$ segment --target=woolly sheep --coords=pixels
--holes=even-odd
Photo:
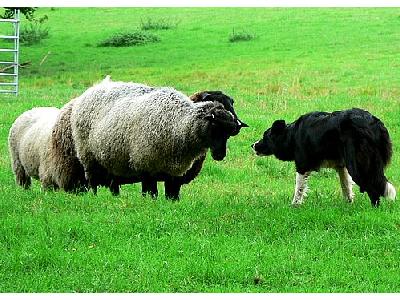
[[[54,107],[38,107],[25,112],[16,119],[9,132],[8,142],[12,165],[12,169],[16,179],[16,183],[28,189],[31,184],[31,177],[40,180],[43,188],[57,187],[51,177],[47,176],[47,171],[50,167],[49,154],[49,145],[52,129],[55,123],[60,110]]]
[[[89,89],[82,95],[76,99],[72,109],[71,119],[72,135],[74,139],[78,156],[85,169],[85,174],[90,186],[96,192],[97,186],[103,184],[102,180],[109,182],[110,178],[116,179],[117,183],[126,179],[130,181],[137,180],[169,177],[165,184],[167,197],[178,198],[180,188],[175,185],[175,178],[184,175],[192,166],[195,160],[206,153],[210,147],[212,157],[217,160],[222,160],[226,154],[226,144],[229,137],[238,131],[238,124],[233,114],[224,109],[222,104],[215,102],[194,103],[186,96],[172,88],[151,88],[150,92],[137,96],[137,89],[133,89],[129,83],[113,82],[108,78],[101,83]],[[96,174],[99,170],[102,175],[107,174],[100,179]]]
[[[153,197],[158,196],[157,181],[174,181],[175,186],[177,186],[177,189],[184,184],[188,184],[197,177],[201,170],[207,154],[204,153],[196,159],[193,163],[192,167],[182,176],[177,177],[173,180],[168,176],[164,176],[164,178],[144,178],[142,181],[142,194],[144,195],[148,194]],[[220,91],[202,91],[194,94],[189,97],[193,102],[215,101],[223,104],[224,108],[229,111],[233,114],[238,123],[237,131],[231,135],[237,135],[242,127],[248,127],[248,125],[238,119],[233,107],[234,100]]]
[[[85,191],[87,188],[87,180],[85,179],[84,170],[76,155],[75,144],[72,136],[72,132],[70,120],[74,99],[61,108],[60,112],[53,127],[50,140],[50,155],[49,159],[53,166],[47,170],[47,176],[50,176],[57,184],[60,188],[67,192],[76,192]]]
[[[164,175],[162,178],[157,178],[146,176],[143,178],[137,177],[129,179],[130,178],[115,178],[111,179],[112,185],[110,188],[111,192],[115,195],[119,195],[119,185],[124,184],[129,184],[141,181],[142,183],[142,193],[144,196],[148,194],[153,197],[157,197],[158,194],[157,181],[170,181],[172,180],[171,176]],[[248,125],[238,119],[233,107],[234,100],[220,91],[202,91],[194,94],[189,97],[193,102],[215,101],[223,104],[224,108],[233,114],[238,123],[237,131],[231,135],[237,135],[242,127],[248,127]],[[174,178],[174,184],[180,188],[183,184],[188,184],[197,177],[201,170],[207,154],[203,154],[194,161],[192,167],[182,176]]]
[[[53,164],[53,167],[50,174],[57,183],[59,187],[68,192],[84,191],[87,189],[88,183],[85,177],[84,169],[77,156],[75,148],[75,143],[72,135],[71,118],[72,109],[75,102],[75,98],[62,107],[61,111],[53,128],[50,146],[52,150],[50,153]],[[109,187],[113,194],[117,194],[119,190],[119,187],[115,185],[116,179],[108,176],[106,170],[99,167],[96,173],[99,182],[103,185]],[[128,92],[131,94],[140,95],[152,91],[154,88],[141,84],[132,83],[128,86],[120,85],[121,88],[119,92]],[[106,82],[110,80],[110,76],[107,76],[103,82]]]

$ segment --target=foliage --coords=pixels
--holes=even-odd
[[[30,23],[29,23],[23,27],[22,28],[20,32],[20,40],[21,44],[30,45],[36,44],[38,43],[43,39],[48,38],[49,34],[49,29],[46,25],[45,27],[44,24],[48,19],[47,15],[45,15],[45,16],[38,19],[34,18],[32,19]]]
[[[145,20],[141,20],[141,22],[140,26],[141,30],[166,30],[176,28],[178,25],[179,21],[175,22],[169,19],[160,19],[148,18]]]
[[[155,35],[139,31],[134,31],[136,32],[117,33],[106,39],[97,44],[101,47],[121,47],[134,46],[161,41],[159,37]]]
[[[37,8],[33,7],[15,7],[9,8],[11,7],[5,7],[5,11],[4,13],[0,18],[8,19],[13,17],[15,9],[19,9],[21,14],[25,15],[26,19],[27,19],[30,21],[34,19],[34,14]]]
[[[232,32],[229,37],[229,41],[232,42],[247,41],[251,40],[255,38],[255,35],[244,31],[239,32],[235,32],[234,28],[232,31]]]

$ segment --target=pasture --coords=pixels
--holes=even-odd
[[[400,9],[325,9],[169,8],[90,9],[44,8],[36,12],[36,16],[48,15],[49,37],[34,45],[21,47],[21,62],[31,62],[30,66],[21,69],[20,93],[18,97],[0,94],[0,292],[400,292],[400,204],[382,200],[380,208],[372,208],[369,199],[355,187],[355,202],[349,205],[342,197],[337,173],[326,169],[310,178],[310,193],[302,207],[294,208],[290,206],[295,180],[294,164],[282,162],[272,157],[256,157],[250,147],[276,119],[294,120],[303,113],[315,110],[330,111],[358,107],[366,109],[381,119],[387,127],[393,141],[394,155],[385,175],[400,190]],[[162,184],[159,199],[142,198],[139,184],[122,186],[120,196],[114,197],[103,187],[95,197],[92,193],[77,195],[51,191],[42,192],[36,180],[30,190],[23,190],[14,183],[7,146],[8,131],[15,118],[23,112],[37,106],[62,106],[108,74],[115,80],[140,82],[156,86],[171,86],[189,95],[201,90],[221,90],[235,99],[235,109],[239,117],[250,125],[228,141],[228,154],[223,162],[215,162],[209,154],[199,178],[182,188],[180,202],[165,200]],[[97,47],[98,43],[117,32],[132,32],[147,20],[172,20],[178,24],[169,30],[150,30],[161,39],[155,43],[131,47]],[[245,41],[230,42],[229,38],[233,31],[250,33],[255,38]]]

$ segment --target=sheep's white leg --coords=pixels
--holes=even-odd
[[[303,203],[303,199],[308,189],[307,185],[307,181],[310,174],[310,172],[307,172],[303,174],[296,172],[296,182],[294,195],[292,203],[292,205],[299,205]]]
[[[343,168],[338,168],[337,171],[339,175],[341,186],[343,196],[350,202],[352,203],[354,198],[354,194],[352,188],[352,186],[354,183],[347,169],[345,167]]]

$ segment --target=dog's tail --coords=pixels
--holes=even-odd
[[[391,200],[395,200],[396,198],[396,190],[394,186],[389,182],[387,182],[386,185],[384,193],[384,197],[385,197]]]
[[[376,126],[378,130],[379,134],[379,141],[377,141],[379,146],[382,159],[383,162],[385,167],[389,164],[392,156],[392,143],[390,139],[388,131],[384,125],[380,120],[375,117],[373,117],[376,122]]]
[[[367,192],[373,204],[378,205],[380,196],[384,196],[394,200],[396,192],[392,184],[388,182],[384,174],[384,169],[390,161],[392,153],[392,146],[388,132],[381,121],[367,112],[360,110],[344,119],[340,124],[341,136],[343,147],[343,154],[346,166],[352,178],[360,187],[361,192]]]

